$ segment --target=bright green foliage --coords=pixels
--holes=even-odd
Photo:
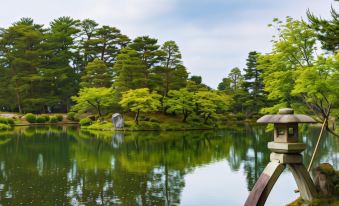
[[[161,66],[156,67],[155,70],[157,81],[156,79],[157,85],[156,90],[165,96],[167,96],[169,90],[177,90],[186,86],[186,82],[188,75],[186,68],[182,64],[181,55],[178,45],[173,41],[166,41],[161,48],[162,53],[163,51],[164,57],[161,62]]]
[[[53,116],[50,117],[50,123],[57,123],[58,122],[58,118],[57,117],[53,115]]]
[[[67,119],[73,121],[77,120],[76,119],[75,117],[76,113],[74,112],[70,112],[68,113],[67,114]]]
[[[129,110],[136,113],[135,117],[135,121],[137,125],[138,124],[140,111],[141,112],[145,113],[158,111],[159,107],[160,108],[161,104],[160,100],[161,96],[155,92],[150,93],[148,88],[140,88],[142,89],[129,90],[123,93],[121,101],[119,103],[124,109]]]
[[[314,59],[315,35],[314,31],[308,27],[306,23],[302,21],[294,20],[287,16],[285,24],[276,19],[273,21],[277,23],[278,30],[278,37],[273,42],[273,48],[272,52],[266,55],[260,55],[258,62],[258,69],[263,71],[262,77],[265,87],[265,91],[269,92],[268,99],[275,100],[279,100],[279,103],[282,103],[289,107],[293,104],[294,98],[291,94],[294,86],[296,77],[295,75],[295,71],[312,65]],[[278,112],[270,109],[264,111],[275,113]]]
[[[26,122],[27,121],[30,123],[35,123],[36,121],[36,115],[32,114],[33,113],[29,113],[25,115]]]
[[[195,101],[198,107],[199,113],[204,119],[204,123],[208,123],[206,122],[211,118],[216,118],[218,112],[225,111],[229,108],[232,102],[232,98],[230,96],[223,93],[218,92],[214,91],[198,91],[195,95]]]
[[[86,118],[81,119],[79,123],[80,123],[81,126],[88,126],[92,124],[92,120],[90,118],[86,117]]]
[[[84,88],[79,91],[78,96],[73,96],[71,99],[77,103],[72,107],[72,111],[76,111],[80,113],[88,111],[92,111],[99,116],[99,118],[102,116],[104,111],[108,108],[114,106],[115,102],[115,95],[114,91],[110,88]]]
[[[6,124],[0,123],[0,130],[8,130],[12,128],[10,126]]]
[[[328,20],[316,17],[309,11],[307,13],[308,18],[311,23],[310,26],[316,31],[318,40],[322,43],[322,48],[328,51],[334,52],[338,52],[339,48],[339,15],[332,6],[331,13],[332,19]]]
[[[1,124],[14,125],[14,120],[12,118],[2,117],[0,115],[0,122]]]
[[[89,88],[90,87],[111,87],[113,78],[111,73],[106,65],[102,60],[98,59],[94,59],[93,61],[89,63],[86,67],[83,75],[81,78],[80,86]]]
[[[182,113],[183,117],[183,122],[186,122],[187,119],[190,114],[194,112],[195,106],[195,102],[194,93],[189,91],[185,88],[183,88],[179,90],[170,90],[168,94],[168,98],[167,96],[164,101],[164,106],[168,108],[167,111],[170,112],[175,112]]]
[[[45,119],[45,122],[48,122],[50,120],[50,116],[46,115],[39,115]]]
[[[314,113],[326,119],[326,114],[331,112],[331,110],[336,110],[332,114],[338,114],[339,104],[339,52],[333,57],[331,56],[327,58],[321,57],[315,62],[313,66],[307,67],[303,69],[296,71],[297,78],[294,87],[291,94],[297,96],[301,95],[304,99],[310,110]]]
[[[45,123],[46,122],[46,118],[42,116],[37,116],[36,121],[36,123]]]
[[[117,58],[118,59],[114,66],[115,77],[114,86],[118,91],[126,91],[130,89],[136,89],[140,88],[147,87],[147,80],[144,74],[145,69],[145,65],[144,64],[140,58],[138,53],[134,50],[128,47],[126,47],[120,51],[120,53]]]

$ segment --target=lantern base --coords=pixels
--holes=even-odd
[[[306,146],[305,144],[301,143],[284,143],[270,142],[268,143],[268,147],[272,152],[279,153],[291,153],[296,154],[300,153],[305,150]]]

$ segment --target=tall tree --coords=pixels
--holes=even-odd
[[[257,59],[259,54],[254,51],[249,53],[247,60],[246,66],[247,66],[244,70],[245,74],[243,75],[244,79],[243,84],[244,94],[246,95],[244,104],[246,107],[246,113],[250,116],[254,114],[257,114],[262,107],[264,107],[266,100],[265,94],[263,90],[263,80],[261,76],[262,72],[262,71],[257,68]]]
[[[103,26],[97,29],[96,28],[94,35],[89,38],[84,44],[85,49],[85,53],[88,54],[88,61],[92,61],[93,59],[98,58],[105,62],[111,68],[115,61],[120,49],[126,46],[130,40],[126,35],[121,34],[120,30],[114,27],[107,26]]]
[[[46,83],[46,88],[49,88],[50,93],[45,94],[50,98],[49,105],[50,107],[54,107],[62,105],[65,108],[57,108],[61,111],[68,110],[70,105],[70,97],[76,94],[79,87],[77,79],[78,79],[78,75],[72,64],[72,63],[76,57],[76,37],[80,31],[78,27],[79,23],[80,22],[69,17],[61,17],[50,22],[50,30],[46,35],[46,39],[44,44],[47,55],[46,64],[42,71],[42,75]]]
[[[148,85],[153,83],[151,81],[152,75],[152,69],[155,65],[159,64],[160,61],[163,57],[163,52],[158,48],[161,47],[157,44],[158,40],[153,38],[151,38],[148,36],[143,36],[135,38],[131,44],[128,46],[138,52],[140,58],[145,65],[144,70],[145,68],[144,73],[146,81],[146,86],[150,88],[152,86]]]
[[[14,102],[20,113],[30,110],[37,107],[42,108],[45,101],[44,97],[40,95],[42,78],[40,75],[40,69],[43,65],[44,53],[41,46],[44,39],[44,30],[41,25],[35,24],[31,18],[22,18],[22,19],[3,31],[0,38],[0,47],[3,63],[9,71],[10,87],[13,89],[16,101]],[[12,93],[8,94],[12,96]]]
[[[102,60],[98,59],[94,59],[93,61],[89,63],[86,67],[83,75],[81,78],[80,86],[89,88],[92,87],[107,87],[107,88],[112,86],[112,81],[113,77],[105,63]]]
[[[166,97],[169,91],[170,90],[176,90],[182,88],[186,86],[186,81],[188,77],[188,73],[186,69],[182,64],[181,55],[179,48],[174,41],[166,41],[161,48],[165,58],[161,62],[161,66],[155,68],[155,71],[158,76],[158,86],[157,90],[161,92]]]
[[[146,80],[144,73],[145,69],[145,66],[136,51],[128,47],[121,49],[120,53],[117,58],[117,61],[114,66],[115,77],[114,78],[114,87],[120,91],[126,91],[130,89],[136,89],[140,88],[147,87]]]
[[[236,68],[231,69],[230,74],[229,72],[228,77],[231,81],[231,85],[230,85],[234,93],[236,93],[241,88],[243,80],[243,75],[242,77],[241,71],[238,67],[234,67]]]

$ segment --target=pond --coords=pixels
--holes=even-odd
[[[270,153],[267,147],[267,142],[273,139],[271,132],[265,132],[265,127],[254,125],[233,125],[228,129],[208,131],[162,132],[126,132],[122,133],[82,131],[75,127],[17,127],[12,131],[0,132],[0,205],[144,205],[243,205],[250,190],[268,162]],[[276,184],[268,200],[267,205],[284,205],[299,196],[292,191],[297,188],[291,174],[285,171]],[[320,152],[315,161],[315,166],[320,162],[331,162],[337,169],[339,162],[339,140],[327,134],[321,145]],[[304,155],[304,163],[308,164],[312,150],[315,146],[319,128],[302,126],[300,130],[300,139],[308,145]]]

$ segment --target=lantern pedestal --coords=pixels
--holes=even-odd
[[[302,199],[309,201],[313,200],[317,194],[315,186],[310,176],[302,162],[302,156],[300,153],[306,148],[305,144],[299,143],[281,143],[269,142],[268,147],[272,152],[270,156],[270,163],[266,167],[251,191],[249,196],[246,201],[245,206],[260,206],[264,205],[272,188],[284,169],[288,166],[293,175],[298,187]]]

